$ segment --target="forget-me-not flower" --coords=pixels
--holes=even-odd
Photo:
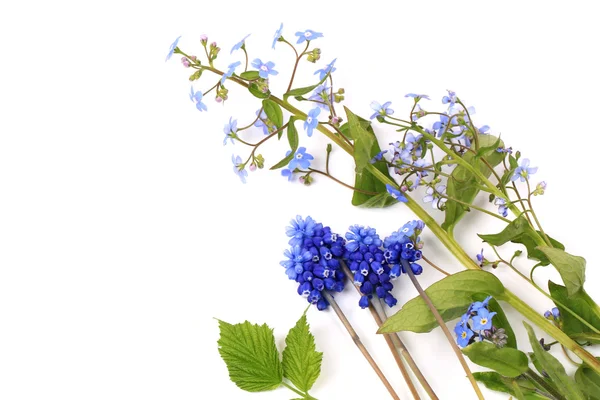
[[[474,335],[474,332],[469,328],[467,324],[468,318],[468,314],[464,314],[461,320],[455,327],[454,331],[457,336],[457,344],[461,347],[466,347],[469,343],[471,339]]]
[[[498,213],[504,217],[507,217],[508,213],[508,209],[507,204],[505,199],[498,197],[494,200],[494,204],[498,206]]]
[[[191,90],[189,96],[191,101],[195,103],[198,110],[202,112],[207,110],[207,106],[202,102],[203,94],[201,91],[194,91],[193,87],[191,87]]]
[[[473,330],[487,330],[491,329],[492,325],[492,318],[498,313],[494,312],[490,312],[485,308],[481,308],[477,311],[477,315],[472,317],[473,323]]]
[[[323,34],[321,33],[310,30],[307,30],[303,32],[296,32],[294,36],[298,36],[297,44],[300,44],[304,42],[314,40],[318,38],[323,37]]]
[[[239,176],[239,177],[242,182],[242,183],[246,183],[246,177],[248,176],[248,172],[245,169],[245,165],[244,165],[240,156],[235,157],[237,156],[232,155],[232,162],[234,166],[233,169],[234,173]]]
[[[456,94],[454,91],[448,90],[447,89],[448,95],[443,97],[442,99],[442,103],[445,104],[449,104],[449,107],[453,107],[455,104],[457,100]]]
[[[409,93],[404,96],[407,98],[414,98],[416,102],[417,101],[421,99],[425,99],[430,100],[429,96],[427,95],[421,94]]]
[[[528,179],[530,175],[536,174],[538,167],[530,167],[530,160],[526,158],[521,161],[520,166],[516,168],[514,174],[511,178],[511,181],[515,181],[519,178],[523,183]]]
[[[170,46],[168,53],[166,57],[165,62],[169,60],[172,56],[174,53],[174,52],[178,45],[178,42],[182,36],[180,36],[175,39],[175,40]]]
[[[248,34],[239,42],[234,45],[231,50],[230,53],[231,55],[234,51],[238,50],[244,46],[245,42],[245,40],[251,35],[249,34]]]
[[[226,79],[231,77],[235,73],[235,69],[242,63],[239,61],[232,63],[228,66],[228,70],[224,73],[221,79],[221,85],[223,85]]]
[[[225,135],[223,143],[223,145],[226,145],[228,139],[230,140],[232,144],[234,144],[234,140],[232,136],[233,133],[234,135],[237,131],[237,120],[233,120],[231,116],[228,123],[224,126],[224,130]]]
[[[391,185],[390,184],[386,184],[386,188],[389,195],[393,198],[401,202],[408,202],[407,198],[404,196],[402,192]]]
[[[297,167],[298,168],[306,170],[310,167],[310,161],[314,159],[314,157],[308,153],[306,153],[306,147],[299,147],[294,156],[288,167],[290,171],[294,171]]]
[[[304,123],[304,128],[307,132],[308,136],[311,137],[313,133],[313,131],[317,126],[319,122],[318,120],[318,116],[321,110],[318,106],[310,111],[309,112]]]
[[[264,63],[258,58],[253,61],[251,65],[259,71],[259,76],[264,79],[268,79],[269,74],[270,75],[278,75],[278,71],[277,71],[273,69],[275,65],[272,61],[267,61],[269,62]]]
[[[438,208],[439,206],[447,201],[447,198],[441,196],[445,195],[446,187],[445,185],[438,185],[435,189],[435,191],[433,187],[429,187],[426,191],[426,195],[423,199],[424,202],[432,202],[432,208]]]
[[[279,28],[275,33],[273,40],[272,47],[274,50],[276,42],[282,37],[283,25],[283,23],[281,23]]]
[[[315,71],[314,75],[319,74],[319,79],[322,81],[327,75],[332,73],[336,71],[336,68],[334,67],[335,61],[336,63],[337,58],[332,61],[324,68]]]
[[[390,101],[386,102],[382,105],[379,103],[375,101],[373,101],[370,106],[376,112],[371,115],[370,119],[374,119],[378,116],[382,116],[391,115],[394,113],[394,110],[390,108],[391,103]]]

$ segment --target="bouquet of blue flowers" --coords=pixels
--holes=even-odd
[[[287,179],[309,186],[316,178],[326,178],[352,191],[351,205],[366,208],[387,208],[402,203],[418,217],[382,239],[374,228],[351,224],[345,236],[310,217],[296,216],[286,230],[290,245],[281,264],[288,279],[293,281],[299,295],[321,312],[332,308],[392,397],[399,398],[334,299],[346,294],[345,286],[355,286],[358,307],[370,310],[414,398],[420,398],[406,364],[430,398],[438,397],[397,333],[404,331],[424,333],[439,327],[447,337],[478,398],[484,398],[479,385],[522,399],[600,399],[600,361],[585,348],[600,343],[600,307],[584,289],[586,260],[569,252],[543,228],[542,217],[535,212],[533,198],[544,195],[547,185],[534,179],[538,168],[491,129],[475,121],[475,110],[449,89],[438,107],[432,106],[428,94],[406,93],[412,105],[403,116],[395,112],[391,101],[371,103],[372,114],[363,118],[343,106],[346,91],[335,86],[336,58],[314,69],[314,84],[302,88],[295,85],[296,71],[321,60],[321,50],[314,45],[324,34],[310,30],[295,32],[294,43],[285,38],[282,23],[273,36],[272,47],[291,47],[295,58],[286,91],[280,95],[271,92],[270,79],[282,79],[275,62],[249,56],[245,37],[231,48],[231,53],[240,52],[243,59],[220,67],[217,62],[221,49],[204,35],[199,39],[200,56],[184,52],[176,38],[167,55],[167,61],[177,54],[190,73],[190,100],[200,112],[207,111],[206,97],[211,96],[218,104],[229,101],[229,85],[239,85],[260,102],[260,109],[247,111],[249,123],[242,125],[232,117],[225,123],[223,144],[237,142],[248,147],[248,157],[232,156],[233,170],[245,184],[249,172],[264,168],[267,160],[257,151],[268,140],[286,141],[288,148],[269,168]],[[284,385],[304,399],[314,399],[308,392],[319,375],[321,358],[309,330],[305,313],[288,335],[281,362],[269,328],[248,323],[231,325],[221,321],[220,352],[229,369],[231,379],[244,391],[270,390]],[[481,232],[471,240],[483,240],[487,249],[471,257],[454,236],[467,213],[480,213],[503,222],[505,228],[495,233]],[[511,291],[493,272],[502,266],[511,269],[529,286],[547,296],[550,311],[542,316]],[[420,235],[427,228],[437,239],[467,270],[452,275],[434,263]],[[525,320],[532,352],[521,351],[503,307],[511,307],[548,336],[540,338]],[[333,149],[343,151],[355,159],[354,183],[344,182],[330,173],[329,165]],[[386,310],[398,304],[392,289],[403,274],[420,293],[388,318]],[[324,153],[324,169],[315,168],[308,147],[299,145],[318,132],[330,141]],[[575,374],[570,376],[551,352],[555,347],[582,360]],[[546,289],[533,280],[536,268],[552,265],[563,280],[559,283],[548,281]],[[426,266],[438,270],[444,277],[424,290],[418,277]],[[380,124],[395,129],[398,138],[388,145],[380,142],[375,132]],[[537,263],[525,274],[515,267],[515,261],[524,254]],[[244,138],[244,132],[256,128],[263,132],[263,138],[253,143]],[[491,371],[472,373],[464,357]],[[522,248],[506,257],[505,245],[513,243]],[[441,225],[434,218],[439,212],[444,216]],[[249,352],[253,357],[241,357],[238,352]],[[234,337],[248,338],[242,343],[235,342]],[[418,191],[424,191],[425,196],[417,200]],[[480,206],[482,197],[490,206]],[[206,81],[205,89],[197,89]]]

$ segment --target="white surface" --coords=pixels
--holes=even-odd
[[[534,203],[547,231],[589,262],[587,288],[600,301],[596,225],[597,217],[593,177],[600,86],[597,41],[600,33],[591,2],[505,2],[495,5],[472,2],[304,2],[164,2],[16,2],[4,4],[0,19],[2,70],[0,77],[0,399],[285,399],[293,396],[284,389],[265,394],[247,394],[230,383],[215,344],[218,334],[216,320],[266,322],[273,327],[281,349],[285,335],[306,306],[278,265],[287,242],[282,230],[292,216],[307,213],[341,231],[353,223],[374,225],[384,237],[413,216],[401,206],[382,212],[352,208],[349,191],[321,178],[312,188],[286,182],[276,172],[252,172],[245,186],[231,172],[230,153],[247,154],[241,146],[222,148],[222,126],[231,114],[247,122],[259,103],[242,91],[233,90],[225,108],[207,99],[209,113],[199,114],[187,98],[188,84],[177,57],[165,65],[163,59],[172,40],[182,33],[181,47],[192,53],[200,53],[199,36],[204,32],[224,48],[218,64],[225,65],[241,56],[229,57],[229,48],[247,33],[250,56],[274,60],[281,73],[272,84],[281,91],[288,77],[291,52],[280,44],[277,53],[270,49],[272,35],[282,20],[289,39],[297,30],[312,29],[326,33],[317,43],[323,51],[321,66],[337,56],[336,82],[346,88],[347,107],[367,117],[371,100],[392,100],[397,113],[407,112],[406,92],[428,93],[436,105],[448,87],[477,108],[476,122],[489,125],[541,169],[535,178],[548,180],[548,194]],[[320,350],[325,352],[322,376],[312,394],[321,399],[388,397],[332,313],[310,312],[309,319]],[[442,399],[475,397],[439,329],[427,335],[402,335]],[[382,338],[373,336],[375,328],[369,314],[355,307],[356,297],[349,289],[339,301],[403,398],[409,398]],[[473,255],[481,247],[474,232],[493,232],[499,228],[484,216],[468,216],[459,227],[458,238]],[[551,305],[507,270],[496,271],[506,284],[542,313]],[[462,269],[426,232],[427,255],[453,272]],[[340,179],[353,180],[349,158],[336,151],[332,170]],[[316,133],[310,141],[301,133],[301,141],[316,157],[327,142]],[[272,143],[264,151],[269,165],[282,157],[288,145]],[[416,295],[406,279],[394,289],[401,303]],[[528,348],[518,314],[508,310],[524,350]],[[315,66],[304,64],[297,84],[310,83]],[[429,285],[441,276],[427,269],[422,280]],[[507,397],[486,391],[488,400]]]

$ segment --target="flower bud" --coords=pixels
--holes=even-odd
[[[189,68],[190,66],[190,62],[187,57],[182,57],[181,61],[183,65],[185,68]]]
[[[200,38],[201,44],[206,45],[208,40],[208,36],[205,34],[201,35]]]
[[[256,171],[257,167],[256,164],[252,163],[249,168],[250,171],[252,172]]]

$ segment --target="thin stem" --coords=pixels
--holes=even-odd
[[[244,44],[242,47],[242,49],[245,55],[245,67],[244,71],[246,72],[248,68],[248,54]]]
[[[536,373],[532,369],[527,369],[529,370],[524,374],[529,378],[539,387],[546,392],[556,400],[568,400],[555,390],[555,388],[550,385]]]
[[[220,81],[217,81],[217,83],[205,92],[204,91],[203,96],[205,96],[217,87],[220,83]]]
[[[424,256],[422,254],[422,259],[428,263],[431,266],[443,274],[447,276],[451,275],[450,274],[441,268],[436,265]]]
[[[567,349],[563,346],[561,346],[561,348],[565,356],[571,364],[577,367],[579,367],[581,364],[573,360],[568,353]]]
[[[310,41],[306,41],[306,46],[303,52],[302,52],[299,56],[294,46],[290,44],[294,50],[296,54],[296,60],[291,77],[288,87],[286,91],[286,93],[290,91],[294,80],[298,65],[301,58],[304,54],[308,48],[310,44]]]
[[[445,198],[451,201],[464,205],[468,207],[484,213],[491,216],[501,220],[504,222],[508,223],[512,222],[510,220],[490,211],[483,208],[481,208],[472,204],[467,203],[458,199],[450,197],[439,192],[434,188],[435,193],[439,195],[440,197]]]
[[[238,132],[241,131],[245,130],[251,127],[259,120],[261,115],[263,111],[263,110],[262,106],[261,109],[258,111],[257,116],[253,122],[248,125],[238,129]]]
[[[384,334],[384,337],[388,345],[405,380],[415,399],[421,399],[400,357],[403,357],[415,374],[423,387],[432,399],[437,399],[437,397],[418,367],[408,352],[407,348],[401,340],[398,334]],[[382,326],[384,321],[375,307],[371,299],[369,302],[369,310],[379,328]],[[353,280],[352,274],[345,262],[341,261],[342,269],[347,278],[351,281]],[[360,297],[362,295],[359,288],[353,285]]]
[[[287,382],[282,382],[282,385],[299,395],[304,399],[308,398],[312,398],[313,397],[307,394],[309,393],[304,393],[298,390],[292,386],[286,383]]]
[[[546,242],[550,247],[554,247],[550,240],[548,236],[544,231],[538,219],[536,214],[533,209],[531,198],[531,189],[529,181],[529,179],[526,179],[526,181],[528,192],[528,197],[527,201],[529,206],[529,209],[542,235]]]
[[[351,337],[353,341],[367,360],[390,394],[395,400],[400,400],[400,398],[397,394],[364,345],[356,332],[335,300],[327,291],[323,291],[322,293],[325,299],[332,307]]]
[[[325,176],[342,185],[343,186],[348,188],[354,191],[368,195],[374,196],[379,194],[380,193],[374,192],[366,191],[352,186],[334,177],[330,174],[328,172],[324,172],[316,169],[310,168],[309,167],[309,171]]]
[[[445,322],[441,316],[433,303],[416,278],[412,270],[409,262],[403,259],[401,261],[403,268],[408,274],[412,282],[419,294],[423,299],[433,314],[436,320],[444,333],[461,364],[473,388],[479,399],[484,399],[483,395],[476,381],[467,364],[461,351],[458,347],[452,335],[448,329]]]

